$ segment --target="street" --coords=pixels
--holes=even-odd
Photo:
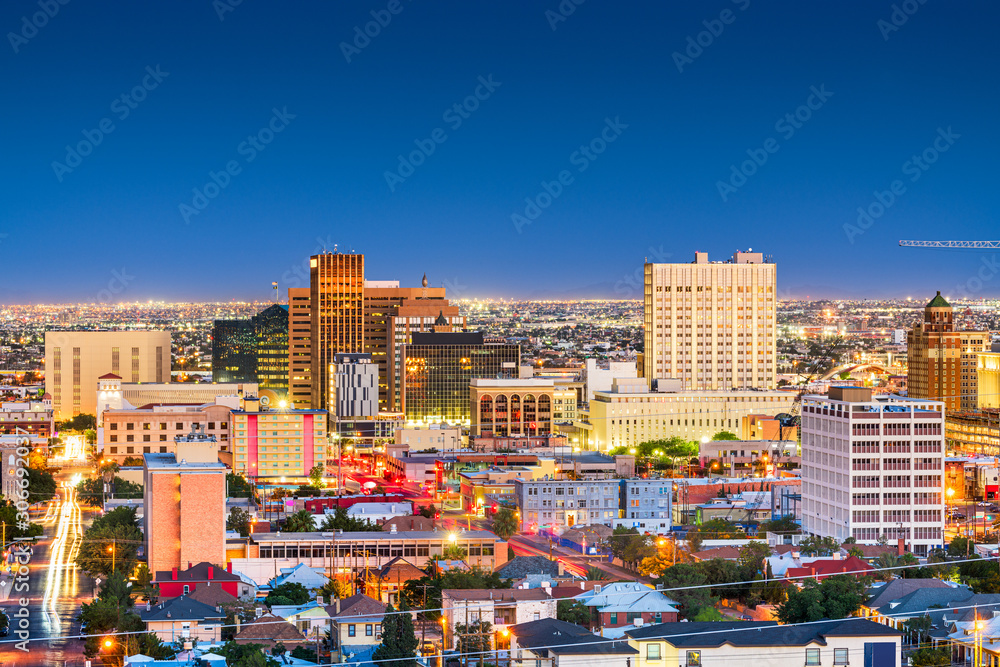
[[[93,581],[77,570],[74,559],[79,548],[85,523],[89,523],[91,508],[80,507],[73,484],[74,474],[81,471],[63,472],[56,475],[58,487],[56,498],[40,511],[33,510],[32,521],[42,523],[45,532],[34,547],[29,566],[28,590],[20,592],[16,587],[2,607],[11,619],[11,633],[0,647],[0,667],[49,665],[59,667],[76,667],[84,665],[83,640],[65,638],[80,634],[79,624],[75,619],[82,603],[90,600],[93,594]],[[27,599],[29,652],[16,649],[19,602],[21,598]]]

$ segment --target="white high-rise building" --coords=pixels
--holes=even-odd
[[[853,536],[860,544],[874,544],[883,536],[893,543],[903,538],[907,550],[922,557],[934,548],[943,546],[944,514],[944,402],[891,396],[872,399],[871,389],[859,387],[830,387],[829,396],[805,396],[802,405],[802,526],[807,532],[840,540]]]
[[[644,375],[646,379],[675,378],[681,381],[683,389],[718,390],[774,387],[776,370],[776,264],[765,261],[762,253],[736,252],[730,261],[709,262],[707,253],[695,252],[695,262],[687,264],[646,264],[644,295]]]
[[[339,353],[334,356],[334,363],[330,364],[329,373],[330,382],[329,395],[330,399],[329,410],[331,416],[339,420],[364,417],[374,417],[379,413],[378,398],[378,365],[374,362],[371,353]]]

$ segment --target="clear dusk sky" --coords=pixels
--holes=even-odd
[[[782,296],[861,297],[1000,296],[1000,265],[993,253],[900,249],[898,239],[998,239],[998,3],[931,0],[808,2],[741,0],[694,2],[353,0],[318,2],[7,0],[0,8],[4,159],[0,165],[0,251],[4,259],[1,303],[143,300],[269,299],[273,279],[285,287],[307,284],[303,260],[325,246],[365,253],[367,277],[417,286],[422,274],[455,296],[554,297],[640,297],[642,261],[690,261],[698,249],[719,260],[749,246],[774,257]]]

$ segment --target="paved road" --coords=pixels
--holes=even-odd
[[[33,666],[80,667],[84,666],[83,641],[66,637],[80,634],[79,623],[74,620],[79,612],[81,603],[90,600],[93,594],[93,580],[78,571],[73,563],[83,531],[92,518],[92,510],[80,506],[71,483],[72,471],[58,474],[56,480],[60,487],[55,501],[31,520],[43,523],[45,532],[34,548],[29,565],[28,588],[27,592],[15,590],[3,605],[4,610],[12,619],[12,628],[17,625],[18,600],[23,597],[28,600],[27,611],[30,650],[26,653],[7,642],[0,647],[0,667]],[[17,640],[13,633],[5,640]]]

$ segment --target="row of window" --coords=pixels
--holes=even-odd
[[[181,422],[175,422],[175,430],[186,430],[189,426]],[[135,430],[135,423],[129,422],[125,422],[125,430]],[[141,423],[141,430],[152,430],[152,423]],[[109,425],[109,430],[118,430],[119,422],[111,422]],[[168,424],[163,422],[158,424],[158,430],[168,430]],[[207,422],[207,430],[215,430],[216,426],[216,422]],[[219,429],[226,429],[228,426],[228,422],[219,422]],[[204,427],[205,424],[194,422],[199,426]]]

